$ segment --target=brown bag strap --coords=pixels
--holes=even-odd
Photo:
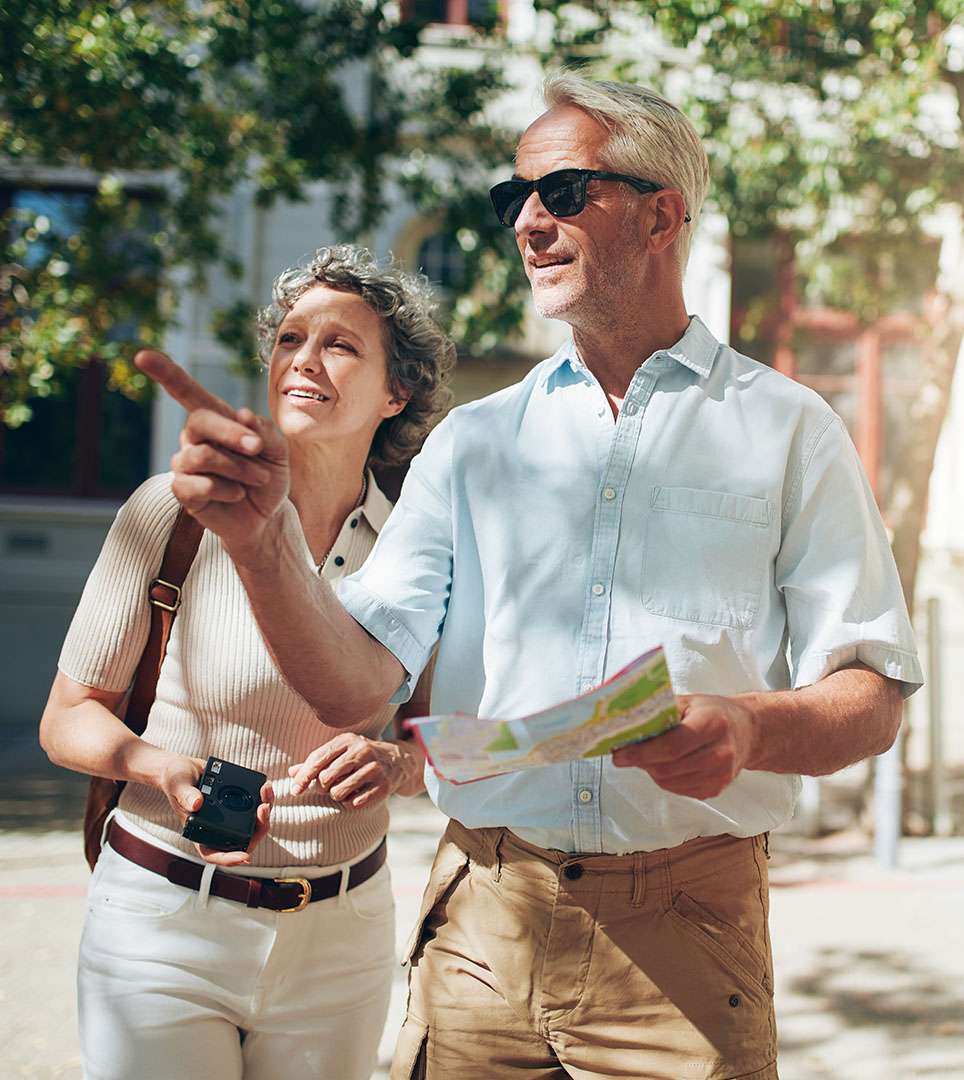
[[[172,626],[181,602],[181,590],[199,547],[204,528],[182,507],[178,512],[171,535],[166,546],[158,575],[148,586],[148,599],[151,609],[151,619],[149,636],[137,668],[124,719],[128,728],[138,735],[143,734],[147,724],[148,715],[155,698],[157,681],[165,655]]]

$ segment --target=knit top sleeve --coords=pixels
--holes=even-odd
[[[147,592],[148,585],[156,577],[178,510],[178,504],[171,491],[171,473],[151,477],[143,483],[119,510],[87,582],[61,651],[58,666],[60,671],[78,683],[107,691],[123,691],[129,688],[148,637],[150,620]]]

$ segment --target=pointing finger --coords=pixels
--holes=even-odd
[[[221,399],[210,393],[181,367],[164,354],[154,350],[140,350],[134,357],[135,366],[164,389],[170,396],[187,410],[208,409],[228,417],[234,418],[234,410]]]

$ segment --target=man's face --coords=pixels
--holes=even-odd
[[[543,317],[561,319],[575,326],[613,316],[613,304],[627,297],[627,286],[641,273],[643,254],[640,226],[650,201],[614,182],[591,180],[585,209],[576,216],[555,219],[544,207],[536,191],[531,194],[513,228],[537,309]],[[606,169],[601,155],[610,135],[605,127],[582,110],[566,104],[541,115],[522,135],[516,157],[516,176],[529,181],[563,168]]]

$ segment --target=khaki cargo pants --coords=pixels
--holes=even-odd
[[[703,837],[671,849],[621,856],[569,855],[528,845],[506,829],[468,829],[452,821],[441,841],[408,954],[411,963],[408,1010],[393,1059],[392,1080],[554,1080],[620,1077],[635,1080],[776,1080],[776,1040],[772,996],[772,966],[767,922],[768,884],[764,838]]]

